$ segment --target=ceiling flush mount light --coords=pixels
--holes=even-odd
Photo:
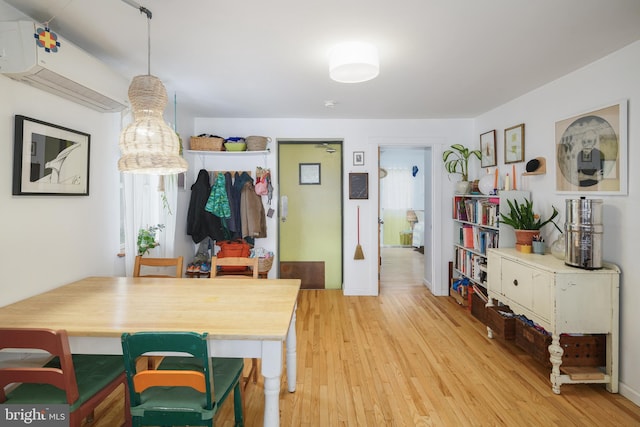
[[[329,68],[331,79],[344,83],[356,83],[368,81],[378,76],[379,72],[379,61],[377,48],[371,44],[360,42],[346,42],[336,46],[331,50]]]
[[[163,113],[168,101],[166,90],[161,80],[150,74],[150,27],[151,11],[130,0],[122,0],[128,4],[134,6],[147,15],[148,31],[148,74],[134,77],[128,91],[128,95],[132,106],[134,121],[124,128],[120,136],[119,145],[122,155],[118,162],[118,167],[121,172],[162,175],[174,174],[185,172],[188,168],[188,164],[185,159],[180,156],[180,142],[177,134],[163,119]]]

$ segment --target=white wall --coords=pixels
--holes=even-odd
[[[378,215],[377,206],[378,190],[376,181],[378,166],[378,146],[434,146],[433,157],[438,159],[443,147],[457,142],[469,145],[475,142],[472,135],[473,120],[335,120],[291,119],[245,119],[199,118],[195,121],[194,134],[209,133],[224,137],[235,136],[262,135],[271,137],[274,142],[280,139],[343,139],[344,160],[343,193],[348,195],[348,173],[354,171],[351,160],[354,151],[365,151],[365,167],[358,167],[357,172],[369,172],[369,199],[354,201],[345,199],[344,210],[344,293],[348,295],[376,295],[378,291],[377,284],[377,223]],[[433,206],[446,206],[447,212],[441,214],[447,217],[448,229],[452,229],[449,210],[453,184],[442,178],[441,162],[434,162],[433,173],[438,184],[436,200],[432,201]],[[357,233],[351,219],[355,218],[357,204],[361,210],[361,233],[360,240],[366,260],[356,262],[350,254],[357,243]],[[268,248],[276,248],[277,224],[277,215],[268,220],[268,238],[256,243]],[[439,251],[432,251],[434,258],[432,265],[441,266],[438,273],[447,271],[446,265],[450,258]],[[446,280],[435,275],[431,289],[436,294],[446,294]],[[277,156],[275,143],[270,143],[272,154],[267,157],[266,166],[271,167],[274,174],[274,182],[277,182],[275,163]],[[202,166],[199,156],[190,156],[189,160],[193,166],[190,174],[192,181]],[[243,159],[243,167],[265,166],[262,158]],[[224,161],[229,163],[220,168],[235,170],[237,161],[224,157]],[[280,209],[276,202],[279,191],[275,188],[273,209]],[[448,248],[451,236],[446,234],[445,240]],[[434,233],[436,241],[441,233]]]
[[[640,355],[640,342],[637,338],[640,313],[637,306],[640,299],[640,288],[636,283],[640,273],[636,243],[640,237],[637,214],[640,210],[640,169],[636,166],[640,160],[639,144],[640,140],[640,41],[506,104],[477,118],[475,130],[477,134],[493,129],[497,129],[498,163],[503,173],[512,170],[503,164],[503,129],[525,122],[525,154],[526,160],[543,155],[547,161],[547,175],[528,177],[527,182],[536,208],[548,214],[554,204],[561,213],[560,225],[565,222],[565,200],[579,197],[578,195],[555,194],[555,145],[554,126],[556,121],[613,103],[623,98],[628,99],[629,110],[628,119],[628,163],[629,167],[628,196],[586,196],[603,199],[604,209],[603,259],[618,264],[622,270],[620,293],[621,354],[620,361],[621,393],[640,406],[640,370],[637,365]],[[547,235],[555,231],[553,225],[545,228]],[[520,163],[517,170],[523,171],[524,163]]]
[[[3,172],[0,176],[0,269],[3,275],[0,287],[0,306],[16,301],[89,275],[113,275],[116,268],[119,245],[119,175],[117,169],[118,149],[118,132],[120,128],[120,115],[115,113],[103,114],[0,75],[0,141],[1,147],[0,168]],[[17,114],[91,134],[90,150],[89,196],[12,196],[13,151],[14,139],[14,118]]]

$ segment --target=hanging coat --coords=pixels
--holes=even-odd
[[[226,187],[226,180],[224,174],[218,173],[214,184],[212,188],[208,199],[206,203],[205,210],[221,218],[225,219],[231,217],[231,212]]]
[[[194,243],[199,243],[207,237],[217,240],[224,239],[221,219],[205,211],[205,206],[210,194],[209,175],[207,171],[203,169],[199,171],[197,179],[191,187],[191,196],[187,216],[187,234],[192,236]]]
[[[252,180],[245,183],[241,193],[241,208],[242,230],[242,236],[246,239],[263,238],[267,238],[266,217],[265,212],[261,196],[257,195]]]

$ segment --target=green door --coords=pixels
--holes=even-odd
[[[279,243],[280,277],[293,277],[302,278],[302,288],[342,289],[342,146],[340,141],[278,141],[279,192],[280,196]]]

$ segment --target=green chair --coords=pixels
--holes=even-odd
[[[244,366],[243,359],[227,358],[210,358],[208,354],[207,333],[201,334],[190,332],[141,332],[122,334],[122,342],[125,370],[130,391],[130,408],[133,426],[162,426],[171,425],[214,426],[214,417],[219,407],[233,390],[234,398],[235,426],[243,426],[243,409],[240,383]],[[157,369],[136,371],[136,360],[141,356],[152,352],[174,353],[183,355],[169,355],[162,360]],[[182,356],[186,353],[193,357]]]
[[[122,385],[125,392],[124,425],[130,426],[128,401],[126,394],[126,382],[122,357],[117,355],[72,355],[70,351],[67,332],[63,330],[38,329],[0,328],[0,349],[35,349],[47,351],[53,358],[43,366],[34,366],[24,359],[12,361],[11,366],[0,368],[0,404],[24,405],[35,404],[69,404],[69,427],[79,427],[85,418],[89,424],[97,406]],[[6,392],[4,388],[10,384],[14,384]]]

